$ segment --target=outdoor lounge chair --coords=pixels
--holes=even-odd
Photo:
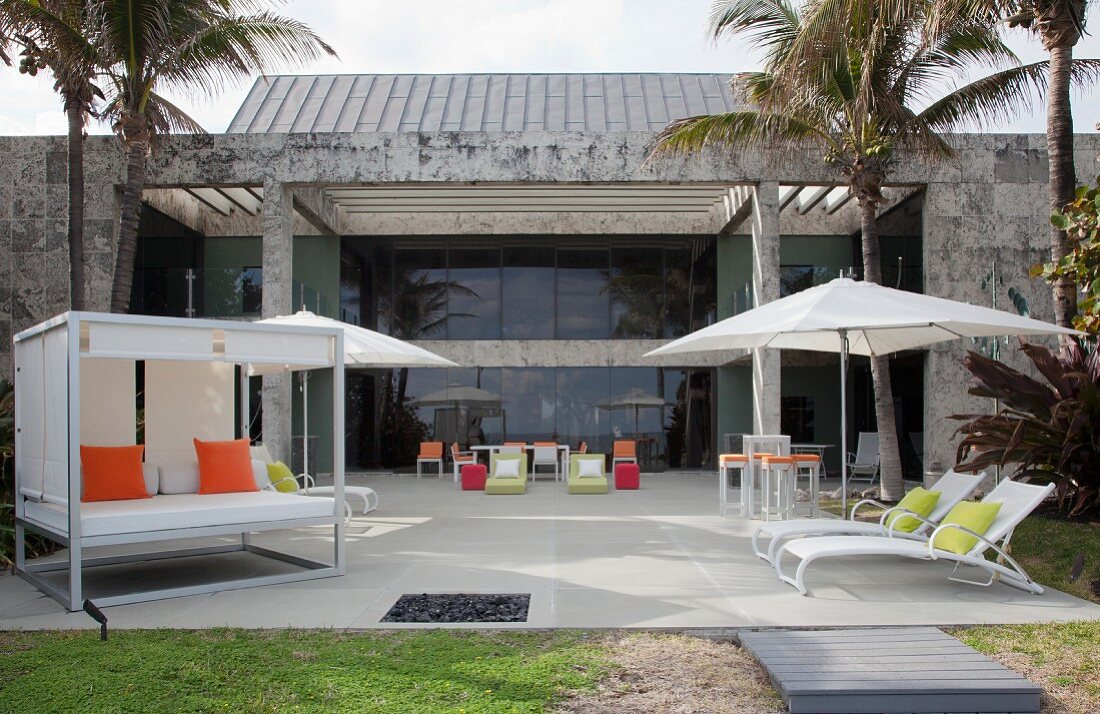
[[[493,453],[490,459],[490,472],[485,484],[484,492],[488,495],[523,495],[526,491],[527,475],[526,471],[527,461],[525,454],[509,454]],[[506,475],[507,466],[501,466],[515,464],[514,470],[517,475]]]
[[[453,442],[450,449],[450,454],[452,462],[454,474],[454,480],[457,484],[460,479],[460,470],[463,465],[477,463],[477,455],[472,451],[461,451],[457,442]]]
[[[999,578],[1009,585],[1038,594],[1044,589],[1032,580],[1006,550],[1015,527],[1046,499],[1055,488],[1054,484],[1040,486],[1005,480],[992,490],[982,501],[1001,504],[996,516],[984,534],[950,523],[938,525],[925,541],[888,537],[862,536],[830,536],[798,539],[787,543],[776,553],[774,566],[779,579],[793,586],[804,596],[808,592],[804,582],[805,570],[815,561],[826,557],[895,555],[922,560],[948,560],[957,563],[949,578],[954,581],[984,586],[990,585]],[[977,538],[977,543],[964,555],[935,547],[936,535],[951,529],[958,530]],[[959,565],[977,566],[990,574],[989,580],[984,582],[955,577]],[[787,553],[801,560],[793,577],[783,574],[782,559]],[[985,553],[992,549],[997,555],[997,560],[987,560]]]
[[[533,452],[531,476],[532,480],[536,479],[538,466],[552,466],[553,470],[555,481],[559,481],[559,476],[560,462],[557,445],[553,443],[536,442],[533,448]]]
[[[878,478],[880,467],[880,440],[878,432],[860,432],[858,436],[857,449],[855,454],[847,453],[849,481],[866,480],[870,485]]]
[[[886,521],[894,513],[900,512],[897,507],[891,507],[870,499],[864,499],[853,505],[849,519],[820,518],[770,522],[763,524],[754,531],[752,538],[752,547],[755,554],[773,564],[776,553],[782,545],[790,539],[801,536],[854,535],[885,536],[887,529]],[[987,474],[961,474],[951,470],[944,474],[929,490],[942,494],[926,520],[911,533],[895,532],[893,536],[925,540],[929,529],[941,521],[954,506],[971,495],[985,478]],[[883,509],[882,517],[877,521],[855,521],[855,514],[865,504]],[[766,552],[759,547],[762,535],[770,538]]]
[[[570,458],[570,468],[567,483],[567,493],[572,494],[608,494],[608,481],[604,470],[605,458],[604,454],[573,454]],[[598,475],[582,475],[582,463],[598,464]],[[588,468],[595,469],[594,465]]]
[[[637,442],[633,440],[617,440],[613,442],[612,464],[612,468],[619,463],[637,463]]]
[[[444,470],[444,447],[443,442],[421,442],[419,451],[416,462],[416,474],[417,478],[421,477],[423,464],[438,464],[438,478],[442,478]]]
[[[286,493],[293,493],[304,496],[333,497],[336,489],[332,486],[317,486],[313,477],[304,473],[270,482],[270,489]],[[352,501],[356,502],[362,515],[367,515],[378,507],[380,500],[376,492],[371,487],[344,485],[344,492],[346,523],[353,517]],[[275,464],[274,460],[264,444],[257,443],[250,446],[250,452],[253,460],[261,462],[265,466]],[[293,489],[289,489],[288,485],[293,485]]]

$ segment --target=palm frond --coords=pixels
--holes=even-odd
[[[812,140],[830,145],[834,143],[826,130],[814,126],[795,116],[746,110],[714,115],[696,116],[671,123],[657,135],[649,151],[649,157],[695,152],[711,147],[765,147],[773,145],[790,145]]]

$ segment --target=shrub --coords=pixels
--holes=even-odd
[[[1015,477],[1025,480],[1056,483],[1059,506],[1073,516],[1100,508],[1100,350],[1088,354],[1075,342],[1064,345],[1057,356],[1046,347],[1024,343],[1020,350],[1032,361],[1044,382],[975,352],[969,352],[963,362],[973,377],[970,395],[1000,400],[1001,408],[996,414],[955,415],[951,418],[965,421],[957,431],[964,437],[958,448],[956,470],[975,471],[994,465],[1016,465]]]

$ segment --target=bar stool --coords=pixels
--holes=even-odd
[[[730,483],[730,469],[738,469],[741,473],[741,482],[742,496],[744,495],[746,486],[746,471],[748,464],[748,458],[743,454],[720,454],[719,459],[719,489],[720,515],[726,515],[727,505],[727,490]],[[745,511],[742,507],[742,516]]]
[[[764,521],[771,521],[773,513],[780,520],[791,519],[794,513],[794,488],[796,477],[796,462],[793,457],[767,455],[761,460],[762,482],[762,513]]]
[[[795,475],[794,480],[797,488],[798,479],[804,475],[809,478],[811,499],[811,517],[817,517],[819,506],[819,482],[822,464],[820,455],[803,453],[791,455],[795,462]]]

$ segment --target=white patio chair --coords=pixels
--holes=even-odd
[[[775,554],[774,567],[780,580],[794,586],[804,596],[808,592],[804,582],[805,573],[810,564],[822,558],[841,556],[866,556],[895,555],[913,559],[954,561],[956,565],[949,580],[988,587],[999,578],[1008,585],[1040,595],[1043,590],[1006,551],[1015,527],[1046,499],[1055,488],[1054,484],[1040,486],[1004,480],[986,496],[983,502],[1001,502],[1001,507],[990,528],[982,535],[955,524],[942,524],[936,527],[925,541],[899,538],[891,530],[886,537],[864,536],[830,536],[798,539],[787,543]],[[961,530],[977,538],[977,543],[970,551],[962,555],[934,547],[936,534],[948,529]],[[985,582],[956,577],[959,565],[977,566],[991,575]],[[800,559],[794,578],[783,573],[782,559],[786,553]],[[986,560],[985,552],[992,549],[997,556],[996,560]]]
[[[755,530],[752,537],[753,552],[773,565],[776,553],[783,544],[792,538],[803,536],[850,535],[887,536],[886,520],[894,513],[901,513],[902,509],[891,507],[871,499],[864,499],[853,505],[849,519],[817,518],[764,523]],[[923,523],[911,533],[895,532],[893,536],[924,540],[927,536],[928,531],[941,521],[954,506],[971,495],[986,477],[984,472],[977,474],[961,474],[951,470],[944,474],[929,490],[942,494],[926,520],[914,514]],[[872,506],[884,510],[879,521],[855,521],[856,512],[863,506]],[[766,552],[760,548],[760,540],[762,536],[770,538]]]
[[[553,467],[555,481],[559,481],[560,471],[560,464],[557,446],[547,446],[537,445],[533,447],[533,455],[531,473],[531,480],[534,481],[537,475],[537,470],[540,465]]]
[[[351,502],[355,500],[360,507],[361,515],[365,515],[377,509],[380,502],[379,496],[373,489],[365,486],[344,485],[344,493],[346,520],[350,521],[353,514]],[[278,486],[293,480],[297,488],[296,494],[307,496],[330,497],[334,496],[335,490],[333,486],[317,486],[313,477],[304,473],[292,478],[288,477],[272,483],[267,487],[271,490],[279,490]],[[251,446],[250,450],[252,458],[267,465],[276,463],[263,443],[258,443]]]
[[[848,475],[849,481],[856,480],[866,480],[870,485],[878,478],[880,465],[880,440],[878,432],[860,432],[858,436],[857,449],[855,455],[849,452],[846,457],[848,461]]]

